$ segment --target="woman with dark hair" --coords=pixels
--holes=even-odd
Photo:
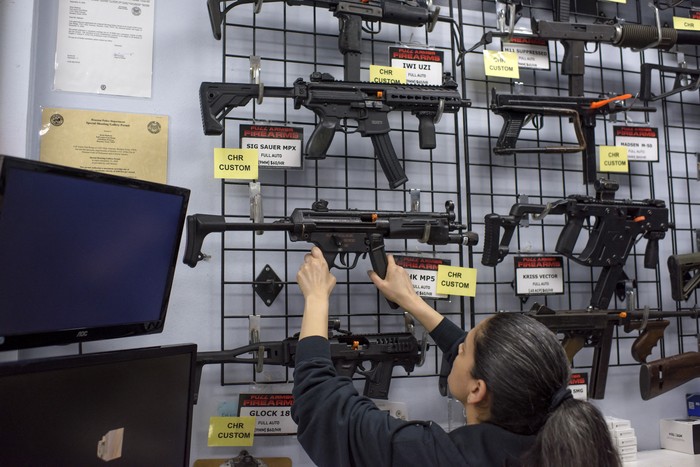
[[[387,299],[396,303],[419,320],[452,364],[448,384],[452,396],[464,405],[467,425],[447,433],[436,423],[399,420],[378,409],[372,401],[358,394],[349,378],[337,376],[330,355],[327,330],[329,297],[336,283],[320,250],[315,247],[306,256],[296,278],[306,299],[295,363],[292,416],[298,425],[298,439],[313,461],[320,466],[437,466],[460,465],[476,466],[601,467],[621,465],[603,417],[591,403],[574,399],[568,389],[569,367],[564,350],[554,334],[536,320],[517,313],[498,313],[481,322],[467,334],[442,316],[416,294],[407,273],[389,256],[385,280],[370,272],[370,278]]]

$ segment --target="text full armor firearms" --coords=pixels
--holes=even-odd
[[[354,209],[340,210],[329,210],[327,201],[319,200],[309,209],[295,208],[290,217],[271,223],[228,223],[224,216],[200,214],[188,215],[186,225],[186,244],[183,262],[191,267],[195,267],[199,261],[205,257],[201,250],[204,239],[209,233],[231,231],[287,231],[291,242],[304,241],[312,243],[320,248],[330,268],[351,269],[355,267],[360,257],[369,254],[373,270],[382,278],[386,277],[387,262],[384,239],[413,239],[431,245],[459,244],[469,246],[478,244],[478,234],[464,230],[466,226],[456,222],[453,202],[447,200],[445,213],[429,212],[366,211]]]
[[[357,132],[371,139],[375,153],[392,190],[403,184],[408,180],[388,135],[390,129],[388,113],[392,111],[409,111],[419,119],[419,145],[421,149],[432,149],[436,148],[435,124],[444,112],[455,113],[470,105],[470,101],[462,98],[453,79],[447,74],[442,86],[411,85],[337,81],[327,73],[313,72],[308,83],[299,77],[291,87],[275,87],[244,83],[219,83],[203,82],[200,87],[200,102],[204,134],[217,135],[223,132],[223,120],[232,109],[247,105],[250,100],[261,96],[293,99],[295,110],[304,107],[314,112],[319,121],[308,141],[305,150],[307,159],[324,159],[337,130],[345,131],[347,119],[357,121]]]
[[[495,266],[505,258],[509,251],[509,245],[516,228],[524,217],[532,214],[534,219],[540,219],[546,215],[565,214],[566,222],[557,240],[555,251],[582,265],[592,267],[602,267],[590,304],[593,309],[607,309],[618,282],[624,278],[623,267],[633,247],[640,237],[647,239],[644,261],[644,268],[653,269],[658,263],[658,241],[664,238],[669,226],[669,214],[664,201],[653,199],[639,201],[629,200],[615,200],[614,196],[619,186],[615,181],[602,179],[595,182],[596,196],[572,195],[558,201],[544,205],[518,203],[513,205],[508,216],[503,216],[493,213],[485,216],[485,233],[482,265]],[[588,241],[580,254],[573,251],[585,222],[592,218],[596,220],[590,228]],[[500,236],[501,226],[505,232]]]

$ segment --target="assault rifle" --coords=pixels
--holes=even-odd
[[[494,87],[492,91],[491,110],[505,120],[493,152],[498,155],[509,155],[519,153],[573,153],[582,151],[583,159],[583,179],[585,184],[592,183],[596,180],[597,169],[595,141],[595,132],[596,120],[598,116],[634,110],[650,111],[655,109],[622,106],[621,101],[633,97],[629,94],[606,99],[586,97],[498,94]],[[533,147],[516,147],[522,127],[536,116],[553,116],[570,118],[578,141],[576,145]]]
[[[562,214],[566,216],[566,223],[559,236],[554,250],[579,264],[591,267],[602,267],[590,304],[593,309],[607,309],[617,284],[624,276],[623,267],[632,248],[641,236],[647,239],[644,261],[644,268],[654,269],[658,263],[658,241],[664,238],[669,226],[669,214],[664,201],[653,199],[638,201],[613,199],[620,185],[612,180],[601,179],[595,182],[596,196],[574,195],[546,204],[531,204],[517,203],[513,205],[508,216],[493,213],[485,216],[485,233],[482,265],[495,266],[505,258],[509,251],[509,245],[516,228],[524,218],[532,213],[534,220],[541,220],[545,215]],[[587,243],[579,254],[573,251],[584,225],[593,217],[596,222],[591,226]],[[502,238],[499,231],[502,227],[504,231]]]
[[[201,251],[203,240],[209,233],[231,231],[287,231],[291,242],[304,241],[312,243],[321,249],[329,268],[351,269],[356,266],[360,256],[369,255],[373,269],[382,278],[386,277],[387,262],[384,239],[413,239],[432,245],[460,244],[469,246],[478,244],[478,235],[472,232],[462,232],[467,227],[457,223],[453,201],[446,201],[444,213],[428,212],[364,211],[355,209],[341,210],[329,210],[327,201],[321,200],[313,203],[311,209],[295,208],[290,217],[271,223],[228,223],[224,216],[216,215],[196,214],[187,216],[185,254],[182,262],[194,268],[205,256]]]
[[[700,352],[691,351],[656,360],[643,364],[640,369],[639,380],[640,393],[643,400],[648,400],[657,396],[665,393],[700,376]]]
[[[203,82],[200,87],[200,101],[204,134],[217,135],[223,132],[223,119],[234,108],[247,105],[250,100],[261,96],[294,99],[294,109],[304,107],[313,111],[320,120],[306,144],[306,158],[323,160],[337,130],[346,131],[345,123],[348,119],[355,120],[360,134],[371,138],[376,156],[392,190],[408,180],[396,154],[388,134],[391,129],[388,120],[388,113],[392,111],[409,111],[419,119],[419,145],[421,149],[432,149],[436,148],[435,124],[444,112],[453,113],[471,105],[469,100],[461,98],[456,82],[446,73],[443,86],[432,86],[335,81],[328,73],[313,72],[308,83],[299,77],[292,87],[276,87],[242,83],[219,83]]]
[[[219,7],[227,0],[206,0],[212,29],[215,38],[219,40],[222,36],[222,24],[225,16],[234,7],[243,4],[255,4],[255,13],[259,12],[263,3],[282,1],[291,6],[303,5],[327,9],[338,19],[339,27],[338,47],[344,57],[345,80],[359,81],[361,50],[361,36],[363,28],[362,22],[381,22],[413,27],[419,27],[426,26],[427,31],[431,33],[439,17],[440,7],[432,5],[432,0],[321,0],[239,0],[232,2],[224,8]]]
[[[700,252],[694,252],[685,254],[671,255],[668,259],[667,263],[670,275],[671,284],[672,298],[677,301],[687,301],[692,293],[700,286]]]
[[[594,399],[604,399],[614,328],[621,325],[626,333],[636,330],[641,332],[632,345],[632,357],[637,362],[644,363],[658,342],[663,336],[664,330],[670,324],[666,318],[688,316],[697,318],[697,312],[650,312],[647,308],[643,311],[596,310],[592,309],[556,311],[536,303],[527,314],[543,324],[556,334],[563,336],[562,343],[570,362],[576,353],[584,347],[593,347],[594,351],[589,382],[590,397]]]
[[[364,395],[371,398],[387,399],[394,366],[401,366],[410,374],[416,366],[422,366],[428,345],[427,339],[417,340],[412,332],[397,332],[395,333],[361,334],[340,334],[329,337],[331,357],[338,375],[351,378],[355,374],[365,376]],[[254,364],[260,372],[264,365],[277,365],[293,368],[295,364],[296,349],[298,341],[298,335],[280,341],[252,343],[235,349],[224,351],[198,352],[196,361],[195,386],[197,392],[200,384],[202,367],[207,364],[240,363]],[[197,393],[193,401],[197,402]],[[243,356],[250,353],[253,356]],[[369,362],[368,368],[364,367]]]

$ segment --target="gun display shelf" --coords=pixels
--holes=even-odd
[[[592,180],[582,184],[582,157],[569,153],[537,153],[493,154],[503,120],[491,110],[491,93],[560,96],[570,95],[571,78],[562,66],[564,47],[557,42],[548,42],[550,70],[520,69],[519,80],[485,77],[482,49],[466,54],[459,67],[460,50],[496,27],[503,2],[465,0],[441,6],[440,15],[457,21],[462,38],[455,37],[449,22],[438,22],[433,30],[389,24],[361,36],[361,77],[366,80],[369,64],[388,64],[388,46],[418,42],[445,53],[445,71],[452,71],[463,97],[472,100],[472,108],[444,117],[437,127],[436,150],[420,150],[417,123],[412,116],[396,113],[389,115],[390,137],[410,182],[398,189],[389,189],[370,142],[349,130],[335,136],[324,160],[305,160],[303,170],[260,170],[264,219],[279,219],[322,198],[338,209],[411,210],[409,189],[421,190],[422,211],[438,211],[446,199],[453,199],[468,230],[483,233],[485,215],[495,212],[505,214],[515,202],[543,204],[572,195],[593,196]],[[675,226],[659,246],[661,267],[644,269],[644,251],[634,247],[624,267],[629,280],[622,283],[609,308],[617,309],[649,307],[652,311],[681,310],[689,305],[672,301],[664,261],[670,254],[696,251],[697,174],[697,120],[698,92],[683,92],[649,104],[657,112],[612,112],[595,120],[595,145],[614,146],[615,127],[655,128],[659,161],[631,161],[629,173],[598,173],[619,183],[618,199],[665,199]],[[287,86],[318,71],[340,78],[348,66],[338,49],[336,21],[327,9],[262,2],[261,12],[255,14],[253,5],[240,5],[228,11],[222,27],[222,81],[240,83],[252,79],[270,86]],[[264,340],[284,339],[298,329],[303,305],[293,280],[307,247],[289,242],[282,233],[269,232],[263,235],[238,234],[221,237],[221,349],[231,349],[249,341],[248,315],[259,316]],[[642,63],[678,66],[681,59],[691,70],[698,67],[697,46],[683,46],[667,51],[651,49],[641,51],[601,44],[589,46],[582,59],[585,66],[579,84],[585,96],[599,98],[640,92]],[[468,254],[465,248],[439,248],[439,257],[478,268],[477,301],[456,298],[434,302],[438,310],[462,325],[470,325],[497,310],[526,311],[532,304],[513,293],[513,259],[507,259],[496,268],[481,266],[482,243]],[[402,319],[391,313],[361,270],[335,271],[339,281],[332,305],[343,326],[355,332],[396,331]],[[578,2],[568,15],[556,11],[557,1],[523,0],[519,12],[526,24],[529,18],[578,22],[602,21],[620,17],[631,23],[654,24],[654,14],[645,3]],[[225,118],[221,147],[239,147],[239,124],[287,125],[302,128],[308,135],[318,122],[312,113],[298,111],[283,100],[265,99],[234,111]],[[594,291],[598,270],[564,259],[564,294],[532,297],[555,310],[585,309]],[[554,216],[528,228],[519,227],[510,248],[522,254],[551,253],[565,221]],[[539,128],[523,127],[520,139],[537,147],[564,145],[578,139],[565,117]],[[248,221],[250,187],[246,181],[222,180],[222,214],[232,221]],[[678,333],[678,343],[662,340],[651,358],[693,350],[697,321],[678,317],[668,334]],[[252,370],[228,365],[222,376],[223,385],[254,381],[289,381],[291,374],[283,369],[256,374]],[[629,354],[634,337],[617,329],[610,366],[638,365]],[[413,374],[420,376],[438,375],[438,354],[428,354],[428,364]],[[687,16],[687,6],[660,11],[664,28],[672,16]],[[415,243],[400,241],[386,244],[389,252],[416,250]],[[657,81],[652,91],[660,95],[673,86],[666,77]],[[583,350],[573,364],[583,370],[591,359]],[[635,291],[631,305],[624,301],[625,289]],[[251,56],[259,58],[260,68],[251,67]],[[499,49],[497,40],[486,48]],[[631,105],[642,104],[632,97]]]
[[[258,222],[270,222],[287,217],[296,209],[307,209],[318,200],[326,200],[332,209],[349,210],[410,211],[416,207],[420,192],[420,212],[443,211],[446,201],[454,200],[458,221],[463,217],[463,135],[459,130],[461,109],[456,108],[454,114],[445,113],[435,127],[435,149],[424,149],[421,113],[418,120],[409,112],[390,112],[387,116],[391,131],[387,134],[409,181],[392,190],[377,160],[372,142],[358,134],[358,122],[348,119],[346,131],[336,131],[323,160],[304,159],[302,169],[260,168],[258,181],[262,196],[252,201],[249,181],[225,179],[221,182],[221,213],[228,222],[251,222],[251,205],[263,207]],[[441,21],[428,28],[424,26],[366,22],[360,37],[361,53],[350,59],[339,51],[338,14],[334,15],[321,1],[316,8],[305,3],[291,6],[283,2],[260,2],[260,11],[255,13],[255,4],[241,4],[229,10],[221,23],[222,83],[245,83],[253,79],[267,89],[292,86],[299,78],[307,82],[314,72],[330,74],[337,80],[360,75],[362,81],[368,81],[370,64],[389,65],[388,46],[419,43],[444,55],[444,71],[452,73],[462,97],[462,68],[456,65],[460,45],[449,22]],[[270,231],[258,236],[249,231],[223,234],[217,251],[216,238],[207,238],[202,251],[221,260],[221,350],[233,349],[256,339],[262,341],[283,340],[298,331],[304,302],[295,281],[296,272],[311,244],[290,241],[286,233]],[[359,334],[403,331],[404,319],[376,291],[366,274],[370,261],[360,260],[356,269],[332,269],[338,280],[331,302],[331,315],[339,319],[341,328]],[[263,98],[231,110],[223,120],[221,147],[240,148],[239,125],[282,126],[300,128],[306,142],[319,121],[307,108],[295,109],[291,99]],[[268,365],[258,374],[251,365],[222,365],[221,381],[223,385],[247,385],[253,383],[291,382],[292,370]],[[386,252],[439,257],[458,267],[465,263],[462,245],[431,246],[412,240],[387,239]],[[461,326],[465,326],[466,299],[454,298],[435,302],[437,308]],[[412,372],[410,377],[426,377],[438,375],[440,359],[433,346],[426,351],[426,364]],[[460,9],[451,5],[440,7],[440,17],[450,18]],[[249,322],[259,322],[259,331],[250,332]],[[393,378],[406,377],[406,371],[396,370]],[[234,2],[221,3],[222,10]],[[358,67],[348,73],[348,66]],[[374,34],[365,30],[374,27]]]
[[[652,312],[685,312],[696,303],[696,293],[686,303],[672,300],[666,259],[672,254],[698,251],[697,236],[700,196],[697,173],[698,110],[698,91],[691,81],[697,77],[698,53],[696,45],[682,45],[669,50],[620,48],[607,44],[588,43],[581,57],[585,66],[574,89],[582,84],[584,96],[595,98],[633,94],[624,105],[655,107],[655,112],[617,113],[596,118],[595,145],[614,146],[616,127],[628,127],[652,137],[631,143],[658,145],[659,162],[630,160],[628,173],[598,172],[598,177],[614,179],[620,186],[616,199],[660,199],[665,201],[674,226],[659,243],[660,255],[659,266],[654,269],[644,269],[644,241],[634,248],[624,267],[629,280],[621,284],[610,305],[611,309],[625,310],[629,304],[622,300],[626,290],[636,292],[631,307],[638,310],[648,306]],[[563,45],[553,41],[548,43],[551,68],[536,70],[520,68],[519,80],[483,77],[482,49],[500,50],[500,40],[495,40],[490,44],[479,47],[465,59],[468,76],[465,88],[472,102],[464,123],[467,140],[466,178],[468,182],[467,212],[474,231],[483,232],[485,217],[491,213],[506,215],[515,203],[546,204],[573,195],[594,195],[592,183],[583,184],[581,174],[585,169],[578,154],[543,151],[538,154],[522,152],[506,155],[494,154],[504,120],[491,111],[491,93],[548,97],[573,95],[569,70],[563,65],[565,50]],[[555,310],[584,310],[592,297],[599,268],[590,268],[564,258],[564,294],[516,298],[514,291],[514,256],[552,254],[565,221],[552,216],[517,228],[509,257],[496,267],[479,267],[476,314],[486,316],[493,310],[526,311],[537,301]],[[525,0],[516,2],[467,1],[463,2],[466,11],[462,21],[463,34],[475,44],[485,33],[497,31],[497,9],[508,13],[507,4],[519,3],[517,28],[529,28],[531,19],[610,24],[616,18],[648,26],[656,24],[654,13],[646,2],[571,2],[572,10],[557,18],[556,6],[567,2]],[[545,125],[536,130],[531,121],[520,134],[520,143],[532,147],[565,146],[578,141],[568,117],[555,119],[545,118],[533,123]],[[689,317],[674,317],[661,344],[654,348],[651,359],[697,349],[697,321]],[[678,82],[675,75],[667,72],[661,77],[656,66],[650,84],[656,97],[680,86],[687,90],[646,103],[635,97],[642,87],[641,65],[645,63],[675,68],[686,67],[691,71]],[[637,333],[626,334],[620,326],[616,328],[609,366],[638,366],[631,356],[630,347]],[[660,27],[672,27],[672,16],[689,17],[690,2],[684,2],[674,8],[660,8]],[[575,367],[585,372],[591,361],[591,349],[584,349],[574,360]],[[481,242],[473,251],[475,264],[480,262],[485,243]],[[580,251],[585,244],[582,238],[575,251]]]

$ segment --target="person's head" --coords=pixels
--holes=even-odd
[[[498,313],[475,326],[468,334],[454,362],[448,380],[450,392],[465,405],[468,423],[491,423],[512,432],[525,435],[538,435],[535,447],[530,454],[531,465],[565,465],[573,459],[586,459],[590,466],[619,465],[619,461],[603,418],[599,411],[589,403],[573,399],[566,391],[570,375],[569,363],[563,348],[555,334],[535,319],[519,313]],[[601,462],[596,462],[591,453],[585,454],[588,449],[594,449]],[[556,460],[565,460],[563,464],[557,464]]]

